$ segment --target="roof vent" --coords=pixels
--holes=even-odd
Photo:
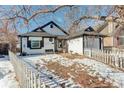
[[[36,30],[39,32],[42,30],[40,29]]]
[[[53,24],[52,25],[51,23],[50,28],[53,28]]]

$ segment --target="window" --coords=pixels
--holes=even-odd
[[[49,41],[52,42],[53,40],[53,38],[49,38]]]
[[[58,43],[58,47],[61,48],[62,48],[62,40],[59,40]]]
[[[40,41],[38,40],[32,40],[31,43],[31,48],[40,48],[41,46]]]

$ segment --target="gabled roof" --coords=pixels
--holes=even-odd
[[[89,27],[87,27],[84,31],[90,32],[95,31],[90,25]]]
[[[98,32],[102,34],[104,34],[110,36],[114,36],[117,32],[118,30],[119,32],[119,28],[120,30],[123,26],[114,22],[113,24],[113,28],[110,28],[112,31],[110,33],[109,30],[109,25],[107,21],[105,24],[104,23],[102,27],[101,25],[101,29],[100,27]]]
[[[19,37],[22,36],[20,37],[27,36],[40,36],[53,37],[57,37],[55,35],[51,35],[51,34],[44,32],[41,31],[37,32],[30,32],[19,35]]]
[[[107,26],[108,26],[108,22],[104,22],[106,23],[100,24],[94,27],[95,31],[99,33],[100,32]]]
[[[38,29],[40,29],[44,31],[43,28],[44,28],[49,25],[52,24],[56,26],[58,28],[64,33],[67,35],[69,35],[67,32],[54,22],[52,21],[51,21],[46,24],[33,30],[33,32],[37,32]]]
[[[99,33],[94,31],[90,32],[84,31],[78,31],[80,32],[76,32],[67,37],[66,39],[69,39],[79,37],[83,35],[94,36],[98,36],[105,37],[107,35],[101,34]]]
[[[42,31],[37,31],[39,32],[30,32],[19,35],[17,36],[21,37],[25,37],[29,36],[34,37],[41,37],[39,36],[48,37],[54,37],[60,39],[66,39],[66,36],[56,35],[52,35],[46,32]]]

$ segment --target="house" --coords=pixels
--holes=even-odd
[[[124,26],[120,24],[118,24],[114,22],[107,22],[105,27],[99,32],[102,34],[104,34],[109,35],[105,38],[104,39],[104,49],[120,48],[124,48]]]
[[[104,35],[101,34],[95,31],[92,27],[90,27],[86,28],[84,31],[80,31],[72,34],[73,35],[68,36],[67,41],[68,48],[68,52],[81,54],[81,55],[86,51],[94,49],[101,50],[103,49],[103,41]]]
[[[85,51],[94,49],[101,50],[103,49],[103,38],[106,36],[97,32],[90,26],[82,31],[77,32],[69,35],[69,34],[54,22],[52,21],[51,21],[46,24],[33,30],[33,31],[19,35],[20,39],[21,54],[32,54],[47,53],[56,52],[60,51],[65,50],[68,52],[78,53],[79,54],[83,54]]]
[[[46,24],[33,30],[33,31],[19,35],[20,40],[21,54],[31,54],[46,53],[60,51],[62,51],[63,47],[64,49],[65,43],[65,37],[69,35],[69,34],[58,25],[55,22],[51,21]]]

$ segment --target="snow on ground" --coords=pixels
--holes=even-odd
[[[82,64],[89,66],[90,66],[91,69],[95,71],[95,73],[98,73],[107,80],[111,80],[109,81],[114,83],[113,84],[119,87],[124,87],[124,72],[118,70],[110,67],[111,66],[106,65],[103,63],[93,60],[85,58],[86,59],[81,60],[79,59],[75,59],[74,61],[79,63]],[[91,74],[90,71],[89,73]]]
[[[96,76],[100,77],[105,78],[106,81],[108,82],[108,81],[112,83],[114,83],[112,84],[118,87],[124,87],[124,72],[118,70],[110,67],[111,66],[106,65],[103,63],[93,60],[87,58],[81,59],[77,59],[71,60],[73,59],[64,58],[60,55],[56,54],[51,54],[47,55],[43,55],[41,56],[42,55],[28,56],[24,57],[24,59],[30,60],[34,63],[46,64],[42,61],[45,60],[45,62],[58,62],[62,65],[67,66],[69,66],[75,63],[79,63],[80,65],[84,65],[88,66],[88,71],[90,75]]]
[[[45,55],[41,55],[43,56],[39,55],[34,55],[22,57],[25,59],[32,61],[34,63],[42,63],[46,64],[41,60],[44,59],[45,59],[47,63],[48,62],[50,61],[55,62],[60,62],[60,64],[66,66],[67,67],[73,64],[72,60],[70,60],[67,58],[62,57],[61,55],[53,54],[49,54]]]
[[[18,88],[19,86],[18,82],[16,81],[15,76],[14,70],[12,64],[10,62],[8,57],[4,57],[6,58],[0,58],[0,88]]]

